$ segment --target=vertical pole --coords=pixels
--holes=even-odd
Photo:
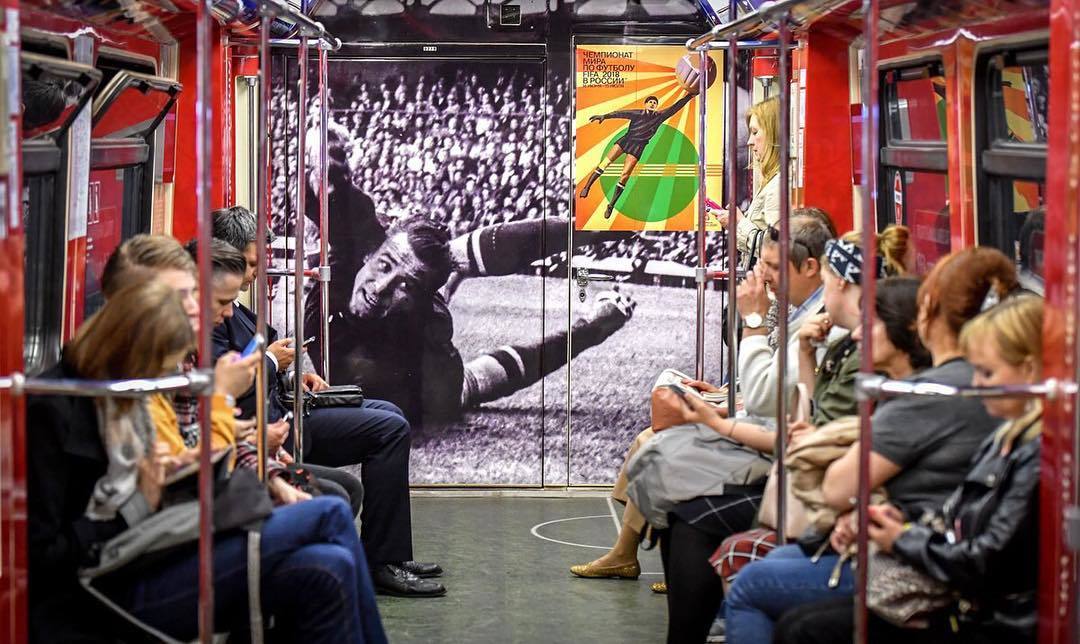
[[[696,274],[697,297],[695,371],[695,378],[700,381],[704,379],[705,341],[706,299],[707,278],[706,273],[706,216],[707,154],[708,143],[706,134],[707,130],[707,118],[706,97],[708,89],[708,77],[710,57],[708,47],[699,50],[698,110],[699,118],[698,150],[699,154],[698,174],[699,178],[697,236],[697,252],[698,264]]]
[[[257,189],[258,203],[256,210],[256,242],[257,264],[254,286],[254,302],[256,309],[256,332],[267,338],[267,322],[269,314],[267,264],[267,230],[271,217],[273,178],[271,163],[270,118],[269,109],[272,99],[272,89],[271,85],[272,65],[270,45],[270,35],[273,16],[268,5],[263,5],[259,33],[259,92],[257,128],[258,161],[257,174],[261,180],[261,189]],[[266,479],[265,467],[268,456],[266,442],[267,395],[268,385],[267,361],[265,357],[257,366],[256,377],[256,432],[258,461],[257,470],[261,481]]]
[[[862,331],[861,346],[861,373],[873,374],[872,351],[872,333],[876,280],[876,224],[878,145],[878,78],[877,73],[879,0],[863,0],[863,59],[861,83],[862,115],[862,184],[861,188],[862,208],[861,216],[863,269],[861,320]],[[857,504],[858,521],[855,618],[857,643],[865,644],[868,640],[866,592],[868,557],[867,550],[868,544],[869,466],[871,442],[871,402],[863,399],[860,403],[859,480]]]
[[[211,39],[212,33],[211,0],[200,0],[197,10],[196,57],[197,70],[195,131],[196,135],[196,203],[199,282],[200,287],[200,314],[199,359],[201,369],[211,369],[213,364],[211,340],[212,325],[211,310],[211,235],[212,225],[210,213],[211,170],[213,97],[211,83]],[[213,617],[214,596],[213,577],[213,500],[211,450],[211,390],[203,390],[199,396],[199,411],[201,431],[198,480],[199,496],[199,589],[198,612],[200,642],[210,644],[214,634]]]
[[[779,283],[777,293],[778,316],[777,365],[779,371],[776,414],[776,458],[778,479],[777,494],[777,543],[783,544],[789,535],[785,535],[786,513],[786,469],[784,465],[787,439],[787,415],[788,399],[787,390],[789,282],[790,264],[790,204],[791,126],[790,119],[791,97],[789,45],[790,37],[789,14],[785,12],[781,15],[778,27],[780,96],[779,101],[779,128],[778,137],[780,164],[779,170],[780,196],[779,221]]]
[[[328,258],[328,236],[329,232],[328,215],[328,100],[328,51],[329,43],[321,43],[319,47],[319,60],[320,148],[320,214],[319,218],[320,258],[319,263],[320,321],[319,328],[323,379],[329,382],[331,377],[329,369],[329,275],[324,275],[324,271],[329,271]]]
[[[260,107],[255,95],[258,86],[258,77],[246,76],[245,81],[248,88],[248,116],[249,122],[248,131],[249,149],[258,149],[255,147],[261,145],[259,130]],[[258,185],[259,167],[256,159],[249,159],[248,182],[249,188],[248,203],[254,212],[259,213],[264,212],[259,206],[259,190]]]
[[[294,346],[296,351],[293,365],[294,369],[294,460],[298,463],[303,462],[303,405],[302,360],[305,250],[304,245],[304,235],[306,212],[306,135],[307,127],[306,120],[308,97],[308,35],[304,32],[300,37],[298,52],[298,72],[299,76],[297,110],[298,131],[297,136],[297,151],[296,200],[294,233],[295,237],[294,254],[294,279],[293,283],[294,305]]]
[[[728,76],[726,89],[728,100],[727,110],[725,167],[727,171],[727,188],[726,195],[729,220],[727,235],[728,280],[727,285],[727,324],[728,410],[729,418],[736,417],[737,367],[738,319],[736,305],[736,297],[738,254],[737,242],[739,169],[738,164],[738,89],[737,81],[738,38],[733,34],[729,39],[726,58]],[[737,6],[734,0],[729,3],[729,16],[732,21],[737,17]]]

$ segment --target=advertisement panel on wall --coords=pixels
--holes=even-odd
[[[699,122],[698,78],[700,62],[699,54],[689,54],[683,45],[628,44],[575,44],[575,93],[574,218],[576,230],[655,231],[696,230],[698,213],[699,153],[703,142]],[[723,181],[723,82],[716,70],[723,67],[719,55],[709,55],[707,109],[710,116],[704,137],[707,144],[706,194],[719,203]],[[712,230],[718,229],[718,222],[707,222]]]

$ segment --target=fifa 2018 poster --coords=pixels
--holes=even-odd
[[[575,86],[574,223],[577,231],[685,231],[697,229],[699,177],[699,154],[702,144],[698,93],[699,56],[680,45],[644,45],[578,44],[575,48]],[[719,57],[711,56],[708,68],[707,112],[709,116],[704,139],[707,146],[706,195],[720,202],[723,177],[723,84],[717,72]],[[709,230],[718,230],[718,222],[706,222]]]

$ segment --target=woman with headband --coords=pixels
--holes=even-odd
[[[873,414],[869,480],[871,489],[884,488],[890,501],[908,516],[918,516],[923,510],[937,508],[962,480],[972,456],[996,424],[978,400],[939,398],[897,398],[880,403]],[[807,603],[852,595],[855,581],[847,558],[855,543],[853,500],[858,492],[858,442],[827,468],[822,488],[826,503],[841,513],[828,540],[805,538],[798,544],[783,546],[742,569],[726,599],[725,612],[728,641],[734,644],[772,641],[773,623],[787,610]],[[988,297],[1002,297],[1016,288],[1016,271],[1011,261],[997,250],[977,246],[939,260],[919,289],[917,318],[912,323],[932,357],[932,366],[905,379],[964,387],[971,383],[973,370],[960,348],[960,332],[965,323],[979,313]],[[861,280],[861,261],[852,263],[862,252],[850,237],[826,251],[826,290],[847,290],[841,283]],[[845,322],[858,326],[858,298],[850,298],[844,309]]]

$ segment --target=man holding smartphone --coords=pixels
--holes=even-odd
[[[431,597],[446,594],[444,586],[430,578],[442,575],[442,569],[436,564],[413,561],[409,488],[410,425],[398,408],[385,401],[366,399],[361,406],[313,409],[304,419],[303,457],[306,462],[332,467],[360,464],[365,496],[362,512],[362,539],[371,567],[374,584],[380,593],[406,597]],[[213,235],[245,254],[248,267],[241,288],[247,291],[255,278],[257,263],[255,215],[243,208],[235,207],[213,212]],[[268,419],[271,423],[286,418],[287,410],[277,396],[285,388],[284,374],[296,361],[296,347],[292,338],[278,338],[276,330],[268,326],[266,354]],[[213,330],[214,355],[243,350],[256,333],[256,316],[247,307],[234,303],[231,315]],[[284,422],[285,431],[268,432],[269,447],[275,451],[280,445],[291,451],[292,433]],[[294,370],[307,390],[318,391],[329,386],[317,373]],[[245,415],[254,416],[256,397],[253,388],[236,400]]]

